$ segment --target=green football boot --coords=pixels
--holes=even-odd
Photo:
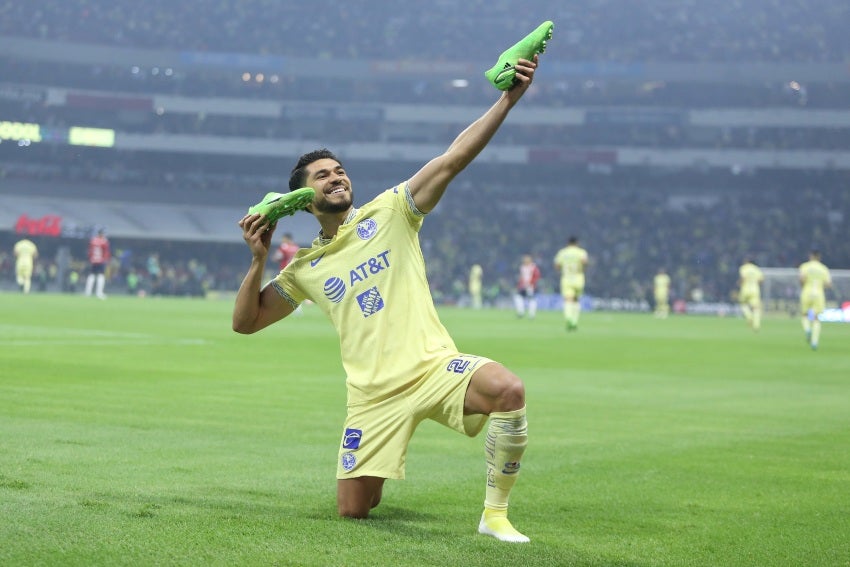
[[[552,38],[554,25],[552,21],[546,21],[517,43],[502,53],[495,66],[485,72],[486,78],[499,90],[508,90],[513,86],[516,73],[515,68],[519,59],[533,60],[534,55],[545,51],[547,40]]]
[[[265,215],[272,224],[283,217],[292,215],[299,210],[302,210],[310,204],[314,198],[315,192],[313,188],[309,187],[304,187],[287,193],[279,193],[273,192],[267,193],[261,202],[249,208],[247,213]]]

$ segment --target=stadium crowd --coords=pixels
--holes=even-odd
[[[35,0],[7,3],[0,10],[0,34],[58,40],[158,49],[164,46],[178,50],[248,52],[343,59],[420,57],[436,60],[452,59],[462,52],[465,59],[479,60],[492,58],[486,41],[474,41],[474,37],[497,38],[513,37],[515,29],[531,29],[546,18],[558,22],[558,30],[574,61],[651,62],[655,61],[716,62],[760,61],[803,62],[844,61],[850,52],[850,40],[845,32],[848,10],[846,4],[829,0],[754,0],[747,2],[704,3],[694,0],[676,3],[654,0],[637,3],[605,0],[559,3],[537,0],[524,3],[522,11],[507,0],[440,1],[406,5],[404,11],[389,9],[381,2],[358,0],[321,7],[316,4],[259,0],[248,3],[237,0],[199,0],[192,3],[154,0],[143,3],[119,0],[105,4],[92,0]]]
[[[671,274],[673,298],[691,299],[697,292],[704,301],[729,301],[737,279],[737,268],[745,257],[752,256],[760,266],[796,268],[812,247],[822,248],[826,262],[833,267],[850,266],[850,243],[843,237],[850,214],[850,193],[820,186],[828,174],[760,174],[752,176],[680,175],[657,177],[635,174],[605,176],[587,175],[558,184],[530,185],[518,179],[507,183],[482,182],[476,171],[457,182],[422,228],[422,241],[435,297],[444,302],[455,302],[465,294],[469,268],[475,263],[483,266],[485,289],[491,300],[512,293],[519,258],[530,253],[542,269],[541,292],[557,292],[557,279],[551,260],[570,235],[578,235],[591,256],[586,293],[601,298],[645,299],[656,271],[663,266]],[[122,289],[131,270],[139,279],[139,288],[153,294],[197,295],[209,290],[236,290],[244,267],[241,246],[112,239],[119,250],[110,274]],[[40,267],[56,277],[54,256],[61,244],[70,245],[78,262],[82,257],[82,241],[43,238],[38,247],[45,249]],[[154,254],[161,256],[161,276],[150,271],[147,259]],[[14,280],[8,253],[0,269],[4,281]],[[383,187],[382,181],[363,181],[360,189]],[[12,236],[5,238],[4,251],[11,250]],[[843,182],[839,177],[827,185]]]

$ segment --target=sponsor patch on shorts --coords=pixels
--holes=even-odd
[[[343,438],[342,447],[346,449],[353,450],[358,449],[362,438],[362,430],[358,429],[346,428]]]

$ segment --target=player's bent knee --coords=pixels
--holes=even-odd
[[[361,509],[346,507],[339,505],[338,508],[338,513],[340,517],[354,519],[367,519],[369,512],[369,508]]]
[[[375,477],[360,477],[352,479],[339,480],[337,498],[339,516],[348,518],[361,519],[367,518],[370,510],[378,505],[381,501],[384,479]]]
[[[503,389],[500,396],[501,406],[500,411],[510,411],[522,408],[525,404],[525,391],[523,382],[517,377],[512,375],[512,378],[508,380]]]

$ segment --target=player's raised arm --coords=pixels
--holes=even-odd
[[[448,185],[456,175],[463,171],[486,146],[501,125],[511,109],[525,92],[532,81],[537,64],[536,55],[533,61],[521,60],[516,67],[516,84],[510,91],[505,91],[492,107],[483,115],[461,132],[445,152],[430,161],[410,179],[409,186],[414,202],[419,210],[424,213],[430,212],[439,201]]]
[[[538,54],[545,51],[547,40],[552,37],[553,24],[548,20],[500,55],[496,65],[485,73],[486,78],[503,93],[491,108],[462,132],[443,154],[433,159],[409,180],[409,187],[416,207],[423,213],[430,212],[439,201],[448,185],[456,175],[463,171],[486,146],[504,121],[511,109],[524,94],[532,83],[538,63]]]

